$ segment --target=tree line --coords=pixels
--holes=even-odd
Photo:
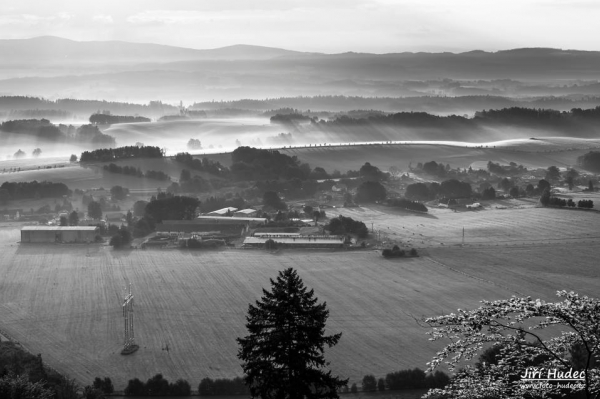
[[[179,379],[173,383],[171,383],[160,374],[156,374],[156,375],[147,380],[145,383],[137,378],[129,380],[124,392],[125,396],[189,396],[191,393],[191,386],[185,379]]]
[[[165,153],[157,146],[123,146],[125,147],[111,148],[106,148],[83,152],[80,157],[80,162],[106,162],[114,160],[132,158],[163,158]]]
[[[120,166],[113,163],[108,164],[110,165],[104,165],[102,170],[112,173],[118,173],[141,178],[144,177],[148,178],[162,181],[166,181],[171,180],[169,175],[161,171],[157,171],[149,170],[144,173],[139,167],[129,166]]]
[[[472,196],[473,192],[470,183],[460,181],[456,179],[450,179],[442,182],[441,184],[436,182],[430,183],[416,183],[410,184],[406,187],[405,196],[406,198],[414,200],[431,200],[440,196],[448,198],[466,198]]]
[[[106,125],[122,123],[132,123],[147,122],[151,122],[151,119],[145,117],[137,116],[129,116],[115,115],[104,113],[94,113],[89,118],[89,122],[95,125]]]
[[[56,183],[45,181],[39,182],[33,181],[31,182],[4,182],[0,187],[0,197],[9,200],[47,198],[58,198],[71,195],[71,190],[63,183]]]

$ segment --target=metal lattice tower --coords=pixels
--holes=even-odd
[[[131,292],[131,283],[129,286],[129,292],[125,298],[122,307],[123,307],[124,327],[125,334],[124,341],[124,351],[128,351],[133,349],[137,347],[135,343],[134,334],[134,298]]]

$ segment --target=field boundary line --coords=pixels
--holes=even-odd
[[[469,278],[473,279],[489,284],[496,286],[524,297],[526,296],[525,294],[506,286],[496,283],[496,282],[479,277],[470,274],[447,265],[434,259],[429,255],[423,257],[431,262],[437,264],[450,270],[465,276]]]

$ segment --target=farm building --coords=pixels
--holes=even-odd
[[[110,213],[105,213],[104,217],[107,222],[116,223],[120,222],[124,220],[126,216],[124,213],[120,212],[108,212]]]
[[[233,217],[220,216],[198,216],[194,221],[200,224],[204,223],[207,224],[244,224],[249,226],[253,226],[267,223],[267,218],[238,217],[232,218]]]
[[[240,210],[233,213],[233,217],[239,218],[238,217],[254,218],[258,216],[259,215],[259,211],[254,209],[242,209],[244,210]]]
[[[286,235],[272,234],[270,235],[245,237],[243,245],[245,247],[263,247],[267,240],[271,239],[281,246],[292,248],[344,248],[344,236],[314,236],[302,235],[292,236]]]
[[[252,236],[257,237],[268,237],[272,236],[277,237],[298,237],[302,234],[296,232],[292,233],[268,232],[254,232]]]
[[[98,234],[98,228],[93,226],[24,226],[21,230],[21,243],[52,243],[56,242],[61,243],[87,243],[94,242],[97,234]]]
[[[212,232],[216,234],[231,236],[240,236],[247,232],[249,225],[245,223],[238,222],[237,224],[225,223],[208,223],[202,222],[200,223],[195,220],[165,220],[161,223],[156,225],[157,232],[178,233],[195,233]]]
[[[238,208],[230,207],[220,209],[205,214],[205,216],[222,216],[231,215],[238,210]]]

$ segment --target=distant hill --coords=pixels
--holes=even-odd
[[[29,95],[53,98],[86,98],[145,103],[150,100],[177,101],[199,101],[332,95],[379,97],[401,97],[431,95],[486,95],[519,97],[530,96],[600,95],[600,52],[538,48],[525,48],[494,52],[472,51],[461,53],[439,53],[411,52],[380,54],[356,53],[326,54],[301,52],[261,46],[241,45],[202,50],[144,43],[131,43],[119,41],[83,42],[47,36],[20,40],[0,40],[0,51],[3,61],[0,65],[0,95]]]
[[[237,45],[214,49],[202,50],[146,43],[132,43],[120,41],[77,41],[51,36],[45,36],[28,39],[10,39],[0,40],[0,52],[3,56],[3,65],[25,65],[32,62],[55,66],[65,64],[86,64],[94,62],[101,62],[105,64],[160,62],[170,62],[196,60],[227,60],[266,59],[288,55],[301,54],[297,52],[268,47],[245,45]]]

